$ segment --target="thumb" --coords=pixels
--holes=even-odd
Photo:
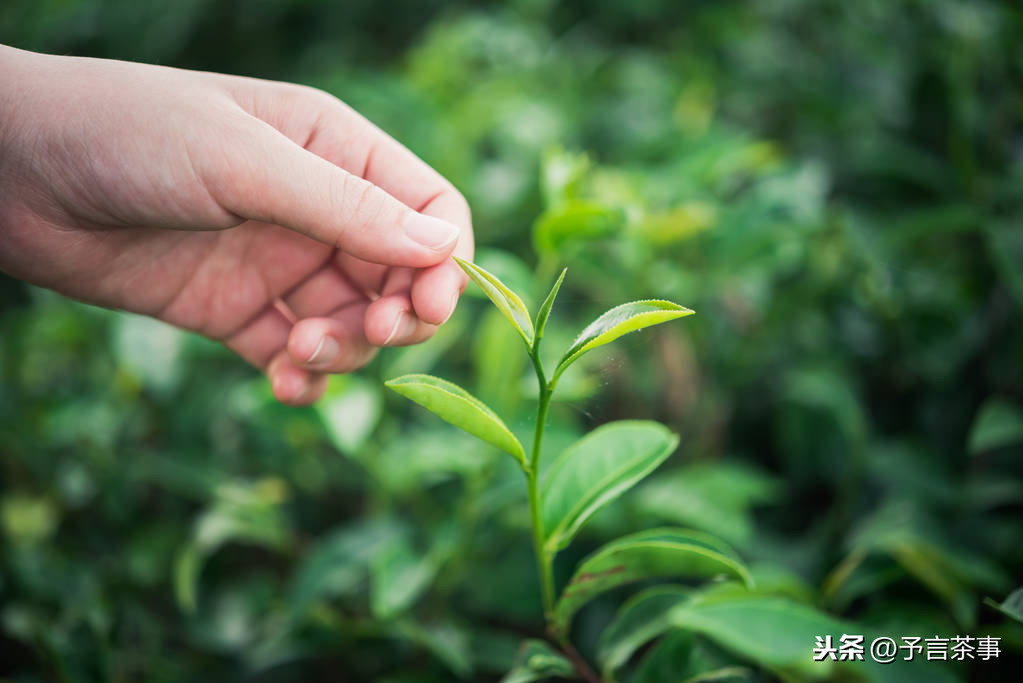
[[[243,218],[278,224],[335,247],[360,259],[380,264],[421,268],[439,263],[448,257],[457,243],[461,231],[453,223],[415,211],[379,187],[308,151],[262,121],[252,119],[245,138],[225,155],[230,166],[216,178],[203,178],[216,200],[226,209]]]

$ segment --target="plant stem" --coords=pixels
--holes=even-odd
[[[602,679],[593,670],[567,639],[561,639],[560,643],[563,651],[568,657],[572,663],[580,677],[588,683],[602,683]]]
[[[535,343],[530,355],[533,361],[539,385],[539,396],[533,443],[527,475],[528,479],[528,492],[533,540],[539,578],[541,585],[544,615],[547,623],[551,623],[554,605],[554,589],[552,559],[544,544],[543,525],[541,514],[541,504],[538,485],[542,440],[552,392],[547,385],[538,349],[539,344]]]

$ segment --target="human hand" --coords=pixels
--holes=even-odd
[[[454,187],[413,154],[335,98],[314,89],[282,83],[105,60],[40,55],[0,46],[0,245],[0,270],[87,302],[149,315],[220,341],[269,375],[276,398],[292,405],[310,403],[323,394],[326,373],[351,371],[369,362],[379,347],[413,344],[427,339],[451,314],[468,279],[448,256],[472,257],[473,243],[469,207]]]

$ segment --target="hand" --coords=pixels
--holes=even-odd
[[[352,371],[368,362],[380,346],[406,345],[425,340],[449,317],[468,280],[449,256],[473,257],[472,229],[468,205],[454,187],[414,155],[335,98],[314,89],[287,84],[114,61],[41,55],[0,45],[0,270],[87,302],[149,315],[220,341],[269,375],[277,399],[292,404],[310,403],[323,393],[326,373]]]

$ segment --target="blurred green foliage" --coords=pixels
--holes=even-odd
[[[922,679],[1003,680],[1023,641],[1015,586],[1023,582],[1023,128],[1023,9],[993,0],[642,2],[524,0],[484,3],[395,0],[128,1],[9,0],[0,7],[0,41],[26,49],[137,60],[297,81],[324,88],[350,103],[452,179],[473,205],[480,263],[537,303],[562,264],[571,272],[547,333],[548,348],[565,348],[580,325],[610,305],[641,297],[668,297],[698,311],[683,327],[665,327],[586,357],[564,382],[551,416],[546,453],[557,453],[592,426],[619,418],[658,418],[683,435],[682,446],[655,477],[598,516],[556,568],[558,582],[600,541],[651,525],[682,524],[727,538],[752,566],[761,590],[816,606],[852,628],[874,635],[996,635],[1003,638],[1000,661],[949,663]],[[384,681],[496,680],[511,667],[522,637],[542,637],[525,511],[514,462],[382,392],[380,380],[411,371],[454,378],[497,409],[516,433],[528,424],[523,398],[533,391],[514,331],[479,298],[468,297],[434,339],[419,347],[383,353],[364,373],[336,379],[315,409],[275,405],[264,380],[216,345],[137,317],[92,309],[5,279],[0,285],[0,674],[17,681],[155,680]],[[737,616],[719,611],[635,658],[635,681],[660,681],[658,670],[727,668],[736,678],[763,678],[787,665],[780,652],[811,653],[812,640],[765,652],[730,637]],[[622,596],[611,592],[579,613],[572,636],[590,660]]]

